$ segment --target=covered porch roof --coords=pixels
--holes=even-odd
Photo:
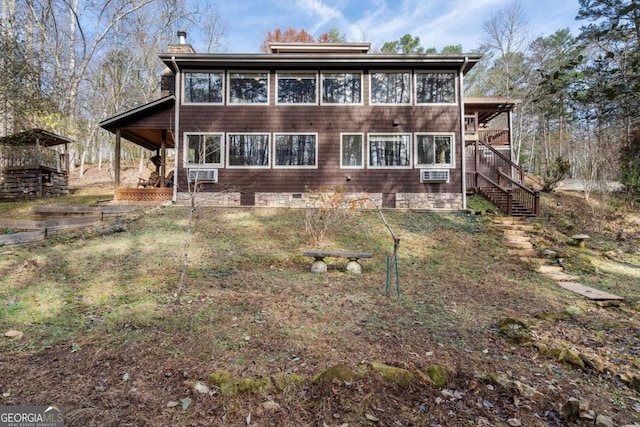
[[[479,125],[485,125],[493,119],[503,113],[514,111],[517,106],[521,101],[507,98],[497,97],[489,97],[485,98],[475,97],[464,97],[464,103],[465,113],[477,113]]]
[[[171,122],[164,123],[156,121],[147,121],[146,119],[153,115],[173,108],[175,103],[175,96],[170,95],[132,109],[107,119],[99,123],[100,127],[114,134],[119,130],[121,137],[135,144],[150,150],[160,150],[163,146],[164,141],[164,148],[175,148],[175,142],[173,138],[173,134],[169,131],[171,128]]]
[[[37,143],[43,146],[48,147],[73,143],[74,141],[70,139],[38,128],[34,128],[0,138],[0,145],[28,145]]]

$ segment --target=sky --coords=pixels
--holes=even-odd
[[[347,41],[356,42],[366,41],[371,43],[373,48],[380,48],[384,42],[395,40],[408,33],[419,38],[425,48],[435,47],[439,50],[446,45],[462,45],[464,53],[478,48],[484,35],[483,22],[495,13],[512,3],[507,0],[279,0],[224,0],[216,2],[216,6],[222,18],[227,24],[222,51],[233,53],[258,53],[260,45],[268,32],[280,28],[284,30],[292,27],[298,30],[304,29],[316,37],[334,26],[346,37]],[[549,36],[559,29],[570,28],[573,34],[577,36],[581,22],[575,20],[579,7],[578,0],[520,0],[528,22],[530,37]],[[197,49],[197,43],[189,40]]]

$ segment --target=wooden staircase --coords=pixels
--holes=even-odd
[[[467,189],[481,195],[490,201],[502,211],[509,216],[521,217],[536,216],[540,215],[540,192],[524,186],[524,172],[522,168],[492,146],[478,138],[474,143],[466,146],[467,159],[473,159],[473,164],[468,164],[466,176]]]

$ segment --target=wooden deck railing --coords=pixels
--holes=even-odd
[[[68,155],[60,152],[54,149],[41,146],[27,145],[8,145],[0,148],[0,170],[11,168],[37,168],[44,167],[59,171],[68,171]]]
[[[494,145],[508,145],[510,142],[510,134],[509,129],[500,129],[496,128],[484,129],[480,128],[477,132],[480,140],[485,141],[489,144]]]
[[[487,144],[482,138],[475,141],[475,159],[476,171],[479,172],[489,173],[491,177],[497,180],[498,178],[497,172],[500,170],[505,171],[510,171],[513,177],[516,177],[521,183],[524,182],[524,172],[523,168],[515,163],[509,158],[489,144]]]

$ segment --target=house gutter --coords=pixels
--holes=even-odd
[[[174,126],[175,131],[174,140],[175,153],[174,154],[174,168],[173,191],[172,201],[175,205],[177,201],[178,175],[178,167],[179,147],[181,146],[179,142],[179,127],[180,93],[181,88],[180,85],[181,82],[180,71],[178,67],[174,56],[172,56],[171,60],[175,68],[175,96],[176,100],[174,106],[175,117],[174,118],[175,123]]]
[[[465,138],[465,124],[464,91],[464,71],[469,61],[468,57],[465,55],[464,61],[460,69],[459,77],[460,83],[460,100],[461,136],[461,166],[462,198],[462,208],[467,210],[466,183],[466,161]]]

